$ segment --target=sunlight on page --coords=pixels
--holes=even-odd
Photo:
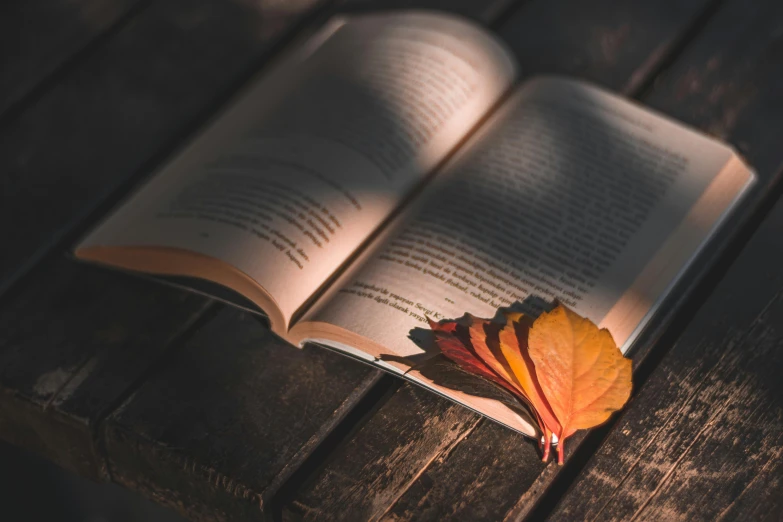
[[[273,73],[246,92],[223,116],[82,244],[76,254],[89,258],[89,248],[113,246],[164,247],[219,259],[255,280],[271,297],[286,323],[474,126],[511,84],[515,69],[505,51],[485,33],[458,18],[420,14],[366,16],[357,21],[325,28],[328,37],[318,37],[298,54],[299,63],[283,62]],[[274,325],[282,333],[287,325]]]

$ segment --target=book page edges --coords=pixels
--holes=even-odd
[[[738,201],[755,180],[755,176],[735,152],[690,210],[684,219],[603,319],[599,326],[610,330],[618,346],[626,353],[651,316],[656,310],[669,290],[679,279]]]
[[[526,436],[535,438],[538,430],[527,420],[497,400],[477,396],[436,384],[416,370],[412,365],[396,360],[384,360],[383,356],[394,355],[391,351],[368,339],[338,326],[318,321],[311,322],[301,322],[294,325],[285,337],[289,342],[301,346],[306,343],[311,342],[325,346],[363,360],[382,369],[401,376],[410,381],[505,426]]]
[[[272,331],[283,337],[288,328],[288,318],[284,317],[272,296],[252,278],[232,265],[221,260],[185,249],[159,246],[90,246],[77,248],[74,254],[77,258],[112,267],[163,276],[181,276],[197,278],[222,285],[242,295],[254,303],[268,316]]]

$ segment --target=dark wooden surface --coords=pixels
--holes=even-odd
[[[131,277],[94,269],[57,256],[32,273],[24,290],[8,298],[0,308],[0,411],[0,436],[7,441],[27,447],[70,469],[94,478],[105,472],[105,461],[95,450],[97,422],[113,410],[155,361],[159,360],[171,344],[195,322],[208,305],[206,300]]]
[[[201,520],[272,519],[558,519],[781,519],[783,515],[783,381],[777,377],[783,367],[783,203],[778,204],[783,118],[783,5],[777,0],[623,0],[459,0],[359,0],[333,5],[313,0],[248,2],[243,0],[145,0],[14,2],[0,6],[0,231],[4,246],[0,260],[0,436],[88,477],[118,482]],[[590,79],[735,144],[757,169],[761,183],[696,264],[634,350],[636,388],[632,403],[608,425],[576,438],[564,467],[540,464],[535,444],[440,398],[354,362],[316,348],[294,349],[275,337],[256,319],[207,300],[121,274],[79,265],[63,254],[82,232],[188,136],[295,35],[316,27],[336,10],[365,11],[404,7],[447,8],[493,27],[517,55],[523,74],[566,73]]]
[[[29,2],[3,2],[0,6],[0,61],[4,71],[0,79],[0,118],[9,117],[5,113],[11,109],[22,111],[52,84],[58,82],[58,73],[67,71],[94,47],[101,44],[103,35],[111,34],[111,29],[127,20],[142,3],[138,0],[120,0],[109,2],[97,0],[77,0],[69,2],[58,2],[34,0]]]
[[[245,520],[258,516],[269,501],[269,496],[301,463],[378,379],[378,372],[365,365],[351,364],[343,357],[311,345],[300,351],[276,338],[253,316],[226,309],[221,311],[180,346],[175,357],[157,371],[113,415],[104,432],[110,472],[114,480],[162,502],[174,505],[195,519],[212,517],[222,520]]]

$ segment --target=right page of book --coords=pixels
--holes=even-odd
[[[467,312],[482,317],[493,316],[499,307],[515,306],[534,313],[556,299],[609,330],[625,352],[656,306],[754,178],[729,147],[615,95],[580,82],[544,76],[525,83],[412,205],[411,211],[381,243],[360,270],[346,277],[325,303],[308,316],[310,336],[323,339],[336,330],[370,341],[361,347],[375,357],[385,354],[408,357],[421,354],[426,345],[426,316],[435,319],[456,318]]]

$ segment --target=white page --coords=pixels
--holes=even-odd
[[[210,127],[80,245],[81,252],[92,247],[164,247],[182,249],[226,261],[256,281],[272,296],[286,320],[319,288],[424,177],[447,155],[511,84],[515,71],[507,52],[484,31],[456,17],[421,13],[362,16],[334,26],[255,84]]]

